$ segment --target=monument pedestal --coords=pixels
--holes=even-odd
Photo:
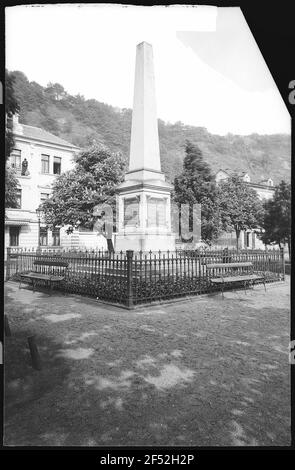
[[[170,251],[175,251],[175,236],[172,234],[165,234],[133,233],[120,234],[118,233],[115,237],[115,248],[116,252],[124,251],[132,249],[133,251],[137,252],[141,251],[147,253],[151,251],[157,253],[159,250],[163,252]]]
[[[147,252],[151,251],[155,252],[159,250],[164,251],[171,250],[175,250],[175,235],[171,233],[171,204],[170,197],[171,185],[164,180],[162,172],[156,180],[129,180],[127,174],[125,180],[117,189],[117,212],[119,215],[118,231],[115,237],[115,251],[121,251],[130,250]]]

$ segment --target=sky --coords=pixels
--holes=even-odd
[[[151,42],[153,49],[158,117],[167,122],[181,121],[185,124],[206,127],[209,132],[222,135],[229,133],[246,135],[252,133],[266,134],[291,132],[290,116],[242,13],[239,7],[184,6],[158,7],[126,6],[110,4],[65,4],[6,7],[6,67],[9,71],[20,70],[31,80],[45,87],[49,82],[60,83],[68,93],[75,95],[79,93],[87,99],[93,99],[121,108],[132,108],[133,97],[136,45],[143,41]]]

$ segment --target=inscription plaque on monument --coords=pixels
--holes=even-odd
[[[158,227],[161,226],[165,226],[166,224],[166,199],[162,199],[153,197],[150,197],[147,202],[147,225],[151,227],[154,226]]]
[[[134,197],[132,198],[124,199],[124,226],[135,226],[139,224],[139,197]]]

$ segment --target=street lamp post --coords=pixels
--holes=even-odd
[[[42,213],[41,209],[37,208],[36,211],[37,216],[38,220],[38,247],[39,249],[41,245],[40,240],[40,233],[41,217],[41,213]]]

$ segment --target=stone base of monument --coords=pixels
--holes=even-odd
[[[160,250],[161,251],[175,251],[175,235],[170,233],[158,234],[138,233],[130,234],[115,234],[115,251],[117,252],[129,250],[131,249],[135,252],[141,251],[144,252],[152,252],[156,253]]]

